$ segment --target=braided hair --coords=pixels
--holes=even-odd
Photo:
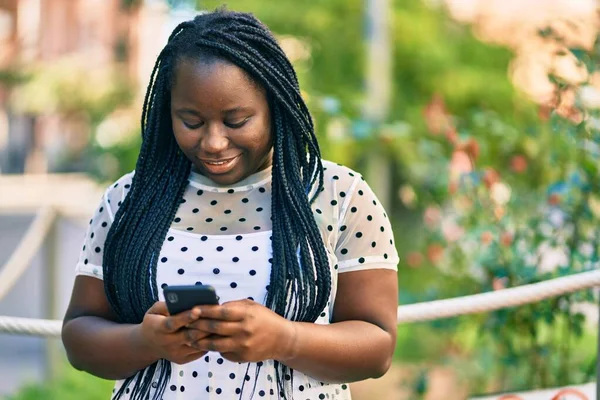
[[[323,188],[323,166],[311,116],[301,96],[297,76],[290,62],[267,27],[250,14],[219,10],[195,18],[177,26],[156,61],[146,93],[141,117],[142,143],[130,191],[117,212],[107,237],[103,262],[104,285],[108,300],[122,323],[141,323],[145,313],[159,297],[156,279],[157,259],[171,223],[182,200],[192,164],[180,149],[174,138],[170,110],[170,92],[177,63],[185,58],[226,61],[238,66],[266,90],[273,126],[272,210],[272,239],[273,261],[265,305],[278,314],[293,321],[314,322],[325,307],[330,296],[331,274],[323,242],[310,207]],[[126,380],[113,399],[119,399],[132,384],[130,399],[148,400],[151,387],[156,389],[153,399],[161,399],[170,378],[171,368],[169,361],[160,360]],[[281,363],[275,362],[278,392],[284,399],[288,396],[291,371]],[[158,377],[158,385],[152,383]]]

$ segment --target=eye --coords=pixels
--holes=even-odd
[[[205,123],[201,122],[196,124],[190,124],[184,121],[183,122],[184,126],[189,129],[197,129],[203,125]]]
[[[250,118],[251,117],[248,117],[239,122],[235,123],[225,121],[224,124],[228,127],[233,129],[237,129],[240,128],[245,125]]]

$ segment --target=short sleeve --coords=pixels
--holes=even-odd
[[[89,222],[83,242],[83,244],[76,267],[76,275],[85,275],[97,278],[102,280],[102,265],[103,251],[106,238],[111,222],[107,208],[105,196],[102,196],[100,203]]]
[[[397,270],[397,265],[399,261],[398,255],[394,242],[394,236],[389,219],[383,207],[372,190],[361,176],[357,176],[341,208],[338,228],[340,233],[335,250],[338,261],[338,273],[372,269],[388,269]]]
[[[120,206],[131,186],[132,176],[133,172],[124,176],[112,185],[106,190],[88,224],[76,267],[76,275],[84,275],[94,277],[99,279],[103,279],[103,271],[102,264],[104,252],[104,248],[108,232],[114,219],[114,215]]]

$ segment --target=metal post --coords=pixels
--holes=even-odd
[[[390,7],[389,0],[367,0],[366,21],[366,38],[368,49],[366,82],[367,94],[363,110],[364,118],[375,125],[384,122],[388,115],[391,95],[391,49],[389,35],[390,26],[389,22],[390,14]],[[390,199],[390,175],[389,160],[381,150],[378,144],[370,151],[366,173],[367,180],[382,203],[384,207],[388,208]]]
[[[53,224],[48,233],[46,240],[44,265],[45,269],[46,300],[45,309],[47,319],[59,319],[57,292],[58,284],[58,271],[57,267],[58,245],[57,235],[58,225],[58,218],[55,218]],[[46,338],[46,365],[45,376],[47,380],[52,380],[57,378],[60,372],[61,359],[60,344],[60,339],[52,338]]]

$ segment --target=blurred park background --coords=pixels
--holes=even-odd
[[[274,31],[297,70],[303,92],[314,117],[324,157],[363,171],[391,215],[401,258],[399,267],[400,305],[498,290],[599,268],[600,264],[600,4],[595,0],[277,0],[228,0],[230,9],[252,12]],[[61,318],[70,294],[73,270],[86,224],[105,185],[134,168],[140,141],[139,123],[142,98],[155,58],[173,27],[201,10],[211,10],[223,3],[215,0],[0,0],[0,266],[9,258],[38,208],[53,203],[66,217],[55,228],[53,254],[60,270],[52,280],[58,292],[49,295],[42,254],[0,304],[0,315]],[[355,399],[463,399],[469,396],[582,384],[596,380],[597,292],[588,290],[521,307],[427,323],[400,325],[394,365],[384,379],[354,385]],[[0,335],[0,395],[12,400],[49,399],[108,399],[112,384],[72,370],[63,360],[60,368],[44,372],[46,339]]]

